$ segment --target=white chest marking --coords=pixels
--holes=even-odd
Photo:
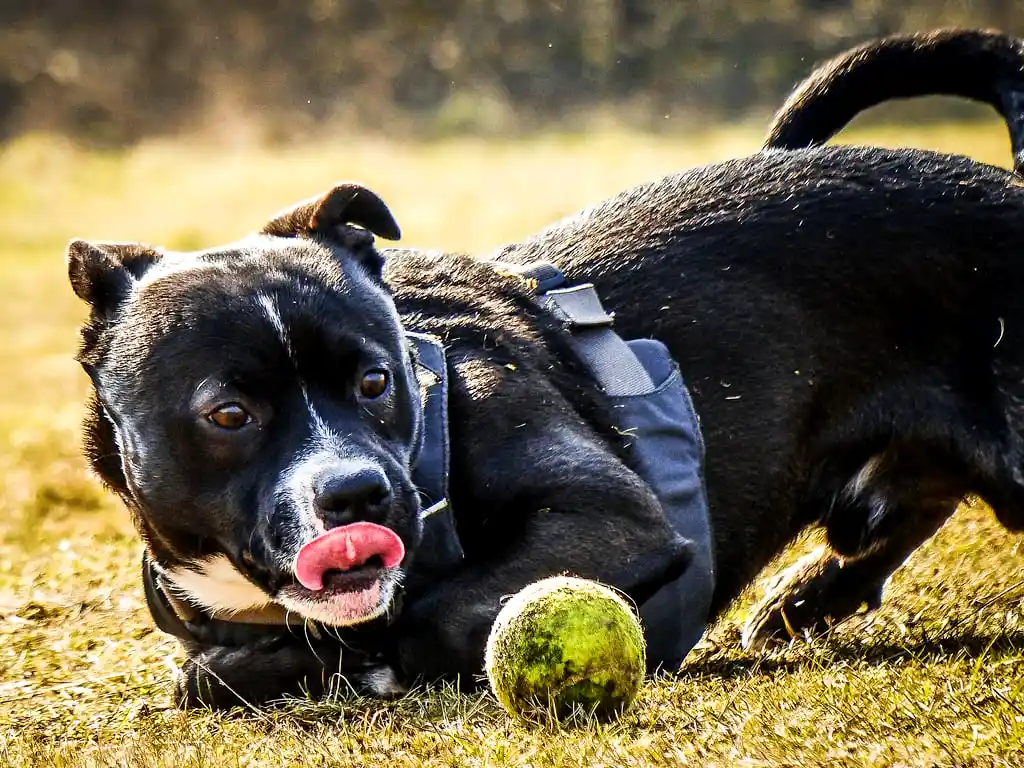
[[[224,555],[216,555],[188,568],[175,568],[164,573],[168,586],[176,596],[208,611],[212,614],[231,614],[263,607],[271,603],[270,598],[259,588],[243,576]]]

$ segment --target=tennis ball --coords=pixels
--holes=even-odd
[[[613,590],[595,582],[574,577],[552,577],[527,586],[505,604],[495,620],[486,646],[485,667],[494,694],[510,714],[524,720],[542,719],[551,715],[560,718],[577,709],[592,713],[600,719],[608,719],[624,712],[632,705],[644,678],[646,667],[646,646],[640,622],[629,604]]]

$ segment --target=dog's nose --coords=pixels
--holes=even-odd
[[[391,496],[391,488],[386,476],[380,468],[368,463],[345,462],[342,466],[332,467],[330,471],[321,473],[313,482],[314,503],[324,516],[328,525],[339,525],[360,520],[373,519]]]

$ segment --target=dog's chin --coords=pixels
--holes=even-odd
[[[301,616],[325,625],[342,627],[368,622],[388,612],[403,575],[401,567],[385,568],[364,566],[349,572],[330,574],[324,580],[324,588],[320,590],[310,590],[297,583],[290,584],[280,589],[274,599],[284,608]]]

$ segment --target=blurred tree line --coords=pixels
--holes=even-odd
[[[281,139],[337,124],[358,125],[379,131],[522,130],[603,108],[650,125],[667,115],[713,121],[773,109],[814,63],[865,39],[893,32],[957,25],[996,27],[1012,33],[1018,0],[219,0],[0,0],[0,138],[28,129],[58,130],[96,144],[124,145],[145,137],[243,119],[256,122]]]

